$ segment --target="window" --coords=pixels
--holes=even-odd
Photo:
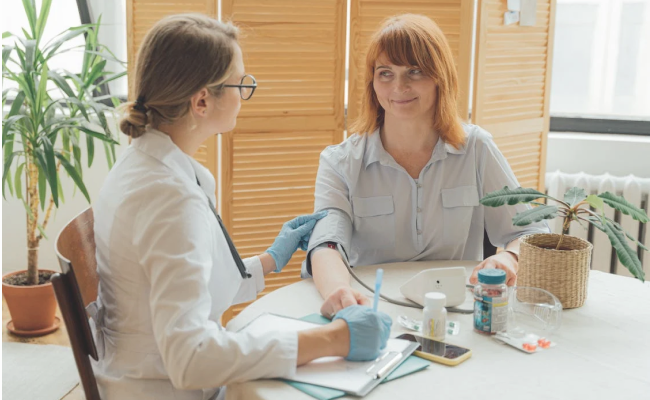
[[[127,56],[126,41],[126,23],[125,0],[110,1],[87,0],[91,11],[92,22],[96,21],[98,16],[102,14],[102,24],[99,35],[100,42],[109,48],[119,60],[126,61]],[[77,0],[53,0],[44,33],[43,42],[46,43],[62,32],[73,26],[82,25]],[[30,27],[21,1],[10,1],[3,4],[3,30],[22,36],[22,29]],[[69,71],[79,73],[83,56],[83,48],[65,52],[52,59],[48,64],[50,69],[65,69]],[[109,83],[111,94],[121,97],[127,97],[127,81],[124,77],[119,80]],[[78,36],[67,43],[66,48],[70,48],[84,45],[84,36]],[[118,72],[125,69],[120,63],[109,62],[107,69],[112,72]],[[4,79],[3,84],[4,88],[14,86],[14,82]],[[42,1],[36,0],[37,10],[40,10]],[[5,39],[3,43],[11,43],[11,39]]]
[[[650,62],[650,0],[558,0],[557,4],[550,107],[551,115],[555,117],[624,121],[642,121],[640,126],[650,130],[650,77],[648,73]]]

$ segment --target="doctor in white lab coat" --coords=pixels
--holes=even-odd
[[[351,360],[367,360],[375,358],[386,343],[392,322],[388,316],[364,306],[349,307],[336,315],[330,325],[308,331],[260,336],[225,331],[220,325],[220,317],[231,305],[252,300],[264,287],[264,275],[282,270],[298,247],[305,248],[314,224],[326,214],[302,216],[285,223],[272,246],[261,255],[241,260],[215,210],[215,182],[212,174],[192,157],[206,139],[217,133],[234,129],[242,99],[249,99],[257,86],[253,77],[245,74],[236,28],[201,15],[187,14],[168,17],[157,23],[145,37],[139,51],[135,73],[131,78],[136,102],[130,103],[120,125],[121,130],[133,139],[110,172],[94,205],[98,271],[100,279],[98,299],[88,309],[100,357],[93,365],[102,399],[212,399],[223,396],[225,384],[261,378],[292,377],[297,366],[323,356],[341,356]]]

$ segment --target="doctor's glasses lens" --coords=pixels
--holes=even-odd
[[[247,100],[251,98],[257,86],[256,80],[253,76],[249,75],[245,75],[242,79],[240,89],[241,97],[243,100]]]

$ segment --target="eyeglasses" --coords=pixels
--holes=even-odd
[[[242,100],[247,100],[251,98],[257,86],[257,83],[255,79],[252,75],[244,75],[239,85],[230,85],[224,84],[223,87],[232,87],[239,88]]]

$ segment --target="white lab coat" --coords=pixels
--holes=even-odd
[[[150,128],[142,137],[135,139],[110,172],[94,205],[96,252],[100,280],[98,301],[90,306],[91,325],[101,358],[93,366],[102,399],[209,399],[217,397],[220,387],[228,383],[271,377],[290,377],[295,373],[297,356],[297,333],[285,333],[263,337],[224,331],[219,322],[222,313],[233,304],[252,300],[264,287],[263,269],[258,257],[244,259],[245,265],[252,278],[244,280],[238,271],[217,221],[208,204],[208,195],[215,205],[215,182],[209,171],[179,149],[166,134]]]

